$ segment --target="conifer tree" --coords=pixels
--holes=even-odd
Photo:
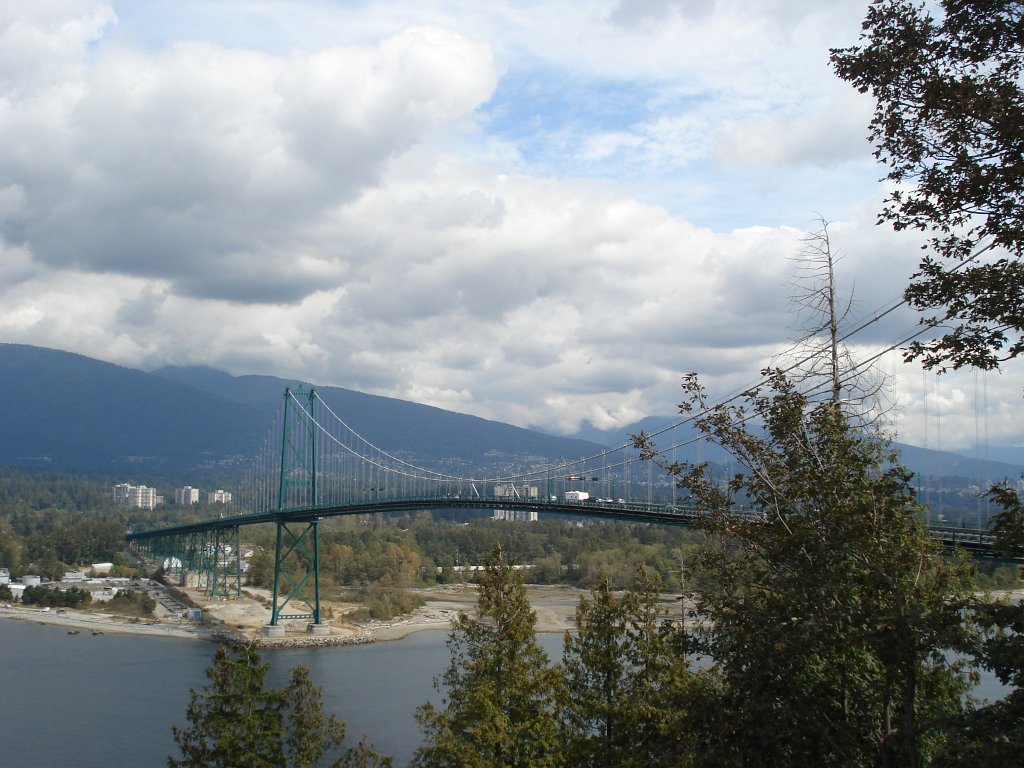
[[[544,768],[564,765],[563,751],[559,742],[555,711],[561,677],[535,639],[536,614],[531,610],[521,575],[506,560],[500,549],[495,547],[481,575],[475,617],[459,614],[447,643],[452,656],[450,665],[435,685],[443,697],[441,708],[427,702],[415,714],[425,738],[412,763],[421,768],[448,766],[488,768],[497,765],[521,768]]]
[[[677,764],[674,745],[687,742],[679,737],[680,722],[677,710],[679,695],[693,680],[684,655],[677,654],[670,643],[673,629],[661,610],[658,581],[639,568],[632,587],[619,598],[612,593],[606,580],[587,597],[581,597],[575,618],[576,632],[565,635],[562,667],[565,675],[565,700],[560,710],[571,764],[581,766],[639,766]]]
[[[703,706],[698,765],[707,766],[921,766],[943,745],[942,719],[959,714],[967,680],[945,653],[970,639],[960,612],[970,601],[971,577],[966,564],[942,559],[924,527],[906,474],[884,443],[854,430],[836,402],[811,403],[779,372],[767,372],[768,384],[737,402],[712,407],[695,376],[686,377],[684,411],[693,412],[696,428],[732,453],[745,469],[722,484],[704,465],[668,466],[707,515],[708,544],[696,562],[695,643],[713,663],[707,680],[715,682]],[[636,440],[652,459],[657,453],[642,435]],[[733,506],[737,501],[756,510],[739,516]]]
[[[192,726],[182,729],[172,725],[173,736],[181,752],[181,758],[168,757],[169,768],[314,768],[339,750],[345,736],[345,726],[332,714],[325,718],[322,709],[322,691],[311,680],[308,669],[300,664],[292,670],[287,684],[279,689],[265,687],[265,678],[269,665],[262,662],[253,644],[233,646],[219,645],[212,665],[205,671],[211,682],[200,692],[191,689],[187,717]],[[362,742],[358,746],[344,751],[330,763],[331,768],[388,768],[391,759],[377,755]]]
[[[284,735],[282,717],[283,700],[279,691],[265,688],[264,679],[270,665],[262,662],[253,645],[243,645],[230,650],[226,645],[219,645],[213,663],[206,672],[210,682],[201,693],[191,689],[187,717],[192,726],[184,730],[172,725],[172,732],[181,752],[181,759],[168,758],[169,768],[230,768],[243,765],[271,768],[276,765]]]

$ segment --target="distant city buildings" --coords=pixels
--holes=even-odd
[[[493,516],[493,520],[536,522],[538,519],[538,512],[535,510],[512,510],[494,509]]]
[[[175,504],[180,505],[187,505],[198,504],[200,500],[200,489],[188,486],[175,490]]]
[[[213,492],[212,492],[207,495],[207,502],[211,504],[216,503],[227,504],[231,502],[232,498],[232,493],[219,489]]]
[[[496,484],[494,488],[494,497],[501,498],[527,500],[535,500],[540,496],[538,487],[524,484],[518,487],[513,484],[508,484]],[[538,520],[538,512],[534,510],[519,510],[495,509],[493,513],[494,520],[534,522]]]
[[[494,496],[501,498],[513,498],[534,499],[538,498],[539,490],[537,486],[524,485],[517,487],[513,484],[496,484],[494,487]]]
[[[163,497],[156,494],[155,489],[144,486],[138,486],[122,483],[113,486],[113,499],[115,504],[146,509],[152,509],[164,503]],[[185,486],[175,490],[174,500],[177,505],[191,505],[200,503],[201,497],[201,489],[190,486]],[[232,493],[220,489],[206,494],[206,502],[212,504],[229,504],[232,500]]]
[[[163,497],[157,495],[155,489],[143,485],[137,486],[123,483],[113,486],[113,500],[115,504],[145,509],[152,509],[163,503]]]

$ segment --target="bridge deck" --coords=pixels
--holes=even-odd
[[[417,497],[363,501],[323,507],[307,507],[214,518],[206,521],[154,530],[128,533],[127,541],[134,541],[229,529],[237,527],[265,523],[287,522],[302,523],[331,517],[385,513],[403,513],[437,509],[496,509],[533,512],[666,525],[692,525],[708,515],[691,506],[637,502],[579,501],[557,501],[502,497]],[[930,533],[949,549],[960,548],[976,554],[999,556],[993,549],[995,537],[989,532],[945,526],[929,526]],[[738,507],[730,511],[737,516],[755,519],[760,516],[756,511]],[[1014,557],[1007,560],[1024,563],[1024,557]]]

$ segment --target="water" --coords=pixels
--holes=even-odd
[[[86,631],[73,637],[63,628],[22,621],[0,620],[0,768],[108,768],[112,766],[164,766],[168,755],[177,754],[169,726],[184,727],[189,688],[200,688],[207,682],[204,671],[214,656],[214,644],[187,640],[108,634],[93,637]],[[421,738],[413,717],[416,707],[435,696],[431,682],[449,663],[445,631],[426,631],[400,641],[324,649],[289,649],[263,653],[272,666],[267,682],[281,686],[291,668],[300,663],[309,666],[314,681],[323,687],[324,708],[348,723],[351,744],[365,732],[378,751],[395,756],[396,765],[406,765]],[[542,634],[538,638],[551,658],[561,657],[561,634]],[[986,676],[977,692],[978,697],[998,698],[1004,691],[995,679]]]
[[[93,636],[86,631],[72,637],[64,628],[21,621],[0,620],[0,768],[51,768],[64,765],[80,768],[106,768],[119,765],[164,766],[168,755],[178,754],[170,730],[172,723],[184,728],[189,689],[206,685],[205,670],[213,658],[214,644],[187,640],[108,634]],[[406,764],[421,740],[413,715],[417,706],[436,696],[431,683],[449,664],[445,631],[425,631],[399,641],[324,649],[287,649],[262,653],[272,666],[267,682],[276,687],[284,683],[290,669],[301,662],[310,668],[313,680],[323,687],[324,708],[346,722],[352,745],[365,732],[377,750],[394,756],[396,765]],[[551,656],[561,656],[561,635],[545,634],[539,638]]]

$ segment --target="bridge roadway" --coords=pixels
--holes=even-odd
[[[130,533],[125,537],[130,541],[141,541],[145,539],[219,530],[262,523],[291,522],[310,522],[329,517],[385,513],[403,513],[437,509],[500,509],[514,511],[530,511],[663,524],[689,525],[705,515],[686,505],[655,504],[651,505],[641,502],[599,502],[595,501],[563,502],[509,497],[463,496],[444,497],[414,497],[395,499],[356,501],[334,506],[310,507],[242,514],[172,527]],[[744,514],[741,509],[736,509],[737,514]]]
[[[556,501],[510,497],[465,496],[415,497],[395,499],[357,501],[340,505],[279,510],[215,518],[203,522],[126,534],[127,541],[143,541],[147,539],[231,529],[236,527],[264,523],[307,523],[330,517],[368,514],[417,512],[427,509],[499,509],[513,511],[532,511],[593,518],[675,525],[691,525],[707,515],[690,505],[649,504],[645,502],[597,501]],[[999,555],[993,550],[994,536],[978,530],[945,526],[929,526],[930,532],[948,549],[960,548],[977,555]],[[759,513],[737,506],[731,511],[737,516],[755,519]],[[1015,561],[1024,561],[1024,558],[1009,558]]]

